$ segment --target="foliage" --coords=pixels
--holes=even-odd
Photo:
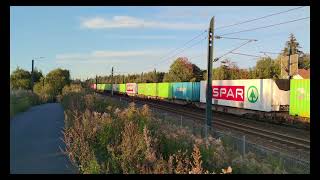
[[[32,106],[42,103],[38,96],[30,91],[24,90],[11,90],[10,93],[10,118],[11,118],[18,113],[26,110]]]
[[[57,95],[62,93],[62,90],[65,85],[69,85],[70,83],[70,75],[69,70],[64,70],[59,68],[51,71],[47,74],[45,80],[45,84],[49,84],[53,89],[54,91],[54,95]]]
[[[297,42],[297,40],[294,35],[295,34],[290,33],[289,39],[286,43],[282,53],[284,56],[288,56],[290,47],[291,47],[291,54],[299,54],[299,56],[304,53],[299,49],[301,48],[299,42]]]
[[[308,53],[304,54],[303,53],[302,57],[299,57],[298,64],[299,69],[310,69],[310,54],[306,54]]]
[[[176,60],[173,63],[170,67],[170,68],[169,72],[164,75],[164,77],[163,81],[166,82],[184,82],[195,81],[199,79],[199,75],[201,75],[201,70],[195,65],[188,61],[188,59],[184,57],[181,57]]]
[[[255,78],[262,79],[275,78],[273,79],[279,78],[280,74],[280,63],[276,61],[271,59],[272,58],[264,58],[266,59],[262,59],[258,60],[254,69],[255,73]]]
[[[49,84],[48,84],[41,82],[42,80],[41,81],[37,83],[34,85],[34,89],[33,89],[35,94],[36,94],[40,97],[41,101],[46,102],[53,102],[55,99],[55,91],[51,85]]]
[[[243,157],[236,153],[220,139],[215,139],[209,136],[207,141],[202,137],[194,135],[191,129],[174,125],[161,119],[155,118],[146,105],[139,109],[132,103],[126,108],[122,106],[112,99],[90,94],[83,94],[74,92],[70,92],[62,96],[62,103],[65,108],[65,124],[64,137],[67,147],[67,153],[74,164],[78,166],[81,173],[121,173],[130,174],[134,173],[149,174],[155,173],[194,174],[212,173],[216,172],[227,173],[285,173],[282,167],[276,162],[272,164],[260,160],[256,157],[251,155],[247,155]],[[94,105],[95,104],[101,104],[101,107]]]
[[[36,69],[38,68],[34,68],[33,75],[33,77],[34,83],[39,82],[40,82],[41,79],[42,81],[43,75],[42,73],[41,70]]]
[[[31,89],[31,73],[18,67],[17,68],[15,71],[14,70],[10,76],[10,80],[11,88],[14,89],[23,89],[27,90]]]

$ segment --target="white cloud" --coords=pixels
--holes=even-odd
[[[183,30],[196,29],[196,30],[200,29],[204,29],[206,26],[206,24],[193,23],[189,23],[177,22],[176,23],[170,22],[155,21],[147,20],[142,19],[129,16],[115,16],[111,19],[103,18],[102,17],[84,18],[81,21],[81,26],[85,28],[92,29],[100,29],[121,28],[148,28],[169,29],[176,29]]]
[[[71,61],[75,61],[78,63],[95,63],[112,62],[110,61],[116,62],[120,62],[117,60],[122,59],[131,59],[145,57],[156,57],[164,53],[164,52],[165,51],[157,49],[159,50],[151,50],[147,51],[143,50],[129,51],[118,51],[102,50],[98,50],[87,53],[81,53],[83,54],[77,53],[72,53],[60,54],[56,55],[56,62],[61,63],[70,63]]]
[[[93,57],[125,57],[138,56],[142,56],[154,53],[151,51],[94,51],[92,54]]]
[[[122,36],[105,36],[106,38],[119,39],[152,39],[150,40],[157,39],[175,39],[179,38],[177,36],[161,35],[144,35],[140,36],[134,35],[128,36],[130,35],[126,35]]]

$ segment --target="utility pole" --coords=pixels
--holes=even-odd
[[[96,74],[96,86],[95,90],[97,91],[98,78]]]
[[[31,89],[33,93],[34,78],[34,74],[33,76],[34,72],[33,74],[34,68],[34,59],[32,59],[32,65],[31,78]]]
[[[292,51],[291,46],[290,44],[289,47],[289,51],[288,64],[288,76],[290,81],[291,77],[291,61],[290,57],[292,52],[290,51]]]
[[[111,96],[113,96],[113,68],[112,66],[111,77]]]
[[[157,83],[157,78],[156,71],[156,67],[154,70],[154,83]]]
[[[205,127],[206,133],[206,138],[208,133],[207,131],[207,127],[209,127],[210,128],[212,124],[212,71],[213,55],[213,51],[214,33],[214,16],[213,16],[210,22],[210,24],[208,32],[208,50],[207,69],[207,75],[208,79],[207,79],[206,98],[206,129]]]

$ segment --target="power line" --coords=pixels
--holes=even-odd
[[[217,61],[226,55],[229,54],[243,46],[253,41],[254,40],[248,40],[248,41],[233,49],[229,51],[217,58],[215,58],[213,62],[216,62]]]
[[[235,54],[240,55],[252,57],[263,58],[263,57],[255,55],[253,55],[242,53],[231,52],[231,54]]]
[[[174,52],[179,49],[182,49],[180,48],[186,45],[192,41],[199,37],[206,32],[208,31],[206,30],[205,30],[199,34],[191,39],[185,43],[180,47],[174,49],[170,51],[164,56],[161,57],[160,60],[166,57],[170,54]]]
[[[306,6],[300,6],[302,7],[293,8],[285,11],[281,11],[281,12],[271,14],[257,18],[253,19],[240,22],[229,25],[227,25],[215,28],[215,30],[218,29],[220,29],[234,26],[247,23],[250,22],[258,20],[269,17],[280,14],[284,13],[298,9],[305,7]]]
[[[246,40],[246,41],[250,40],[254,40],[257,41],[254,39],[249,39],[241,38],[229,37],[217,36],[213,36],[217,39],[229,39],[242,40]]]
[[[220,35],[218,36],[222,36],[227,35],[240,33],[245,32],[252,31],[265,28],[271,27],[275,26],[289,23],[297,21],[307,19],[311,17],[305,17],[303,18],[297,19],[289,21],[279,23],[266,26],[259,27],[250,29],[243,30],[235,32],[228,33]]]
[[[197,45],[203,41],[204,40],[208,38],[206,37],[202,39],[201,39],[195,43],[189,46],[188,46],[172,56],[171,56],[163,61],[160,62],[153,65],[152,68],[154,68],[156,64],[157,65],[158,65],[164,62],[169,60],[179,54],[183,52],[188,49],[190,49],[190,48],[195,46],[196,45]]]

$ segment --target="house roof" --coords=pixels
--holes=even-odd
[[[310,69],[307,70],[303,69],[298,69],[298,73],[302,78],[306,79],[310,79]]]

